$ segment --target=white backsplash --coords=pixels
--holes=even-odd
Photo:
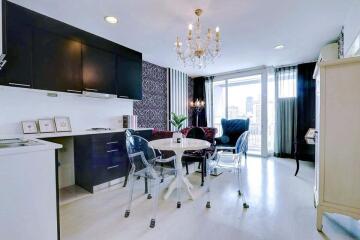
[[[133,101],[129,100],[116,98],[112,99],[103,99],[86,97],[73,94],[56,92],[58,97],[51,97],[47,96],[48,91],[0,86],[0,136],[5,135],[23,133],[20,122],[26,120],[36,120],[42,118],[52,118],[55,116],[66,116],[70,117],[72,128],[74,130],[83,130],[94,127],[118,128],[122,127],[122,115],[133,115]]]

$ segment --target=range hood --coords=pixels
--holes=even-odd
[[[83,96],[88,97],[96,98],[111,99],[115,98],[118,96],[111,94],[102,93],[87,91],[83,91],[82,94]]]

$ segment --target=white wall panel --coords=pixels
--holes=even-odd
[[[188,99],[188,75],[184,73],[174,69],[168,69],[168,74],[169,96],[169,113],[174,112],[174,113],[183,115],[188,117],[188,104],[189,106]],[[185,126],[189,125],[188,124],[188,120],[187,119],[184,125]],[[176,130],[171,126],[168,128],[171,130]],[[171,118],[171,115],[168,116]]]

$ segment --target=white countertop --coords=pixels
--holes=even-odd
[[[41,144],[38,145],[26,146],[13,147],[5,148],[0,148],[0,155],[19,154],[29,152],[48,150],[53,149],[53,150],[57,149],[62,148],[62,145],[42,140],[41,139],[55,138],[64,137],[68,137],[84,135],[104,134],[109,133],[123,132],[127,129],[121,128],[117,129],[105,130],[83,130],[68,132],[45,133],[33,134],[17,134],[2,136],[0,136],[0,139],[7,139],[16,138],[27,139],[35,141]],[[152,130],[152,128],[139,128],[133,130],[137,131],[148,130]]]
[[[0,139],[18,138],[33,139],[42,139],[51,138],[68,137],[86,135],[103,134],[108,133],[112,133],[123,132],[127,129],[123,128],[117,128],[119,129],[103,130],[77,130],[69,132],[62,132],[48,133],[28,134],[17,134],[2,136],[0,136]],[[132,129],[136,131],[149,130],[153,130],[153,128],[138,128],[136,129]]]
[[[61,146],[63,145],[37,139],[30,139],[40,144],[36,145],[24,146],[14,147],[4,148],[0,148],[0,156],[9,155],[20,154],[32,152],[42,151],[59,149],[63,147]]]

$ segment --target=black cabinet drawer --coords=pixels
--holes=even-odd
[[[75,167],[75,183],[91,192],[93,191],[93,186],[97,185],[125,176],[128,170],[129,162],[126,150],[125,141],[125,133],[121,132],[122,133],[112,133],[98,134],[74,137]]]
[[[128,170],[128,163],[124,162],[120,162],[120,163],[109,166],[94,169],[95,175],[94,173],[93,186],[97,185],[125,176]]]

